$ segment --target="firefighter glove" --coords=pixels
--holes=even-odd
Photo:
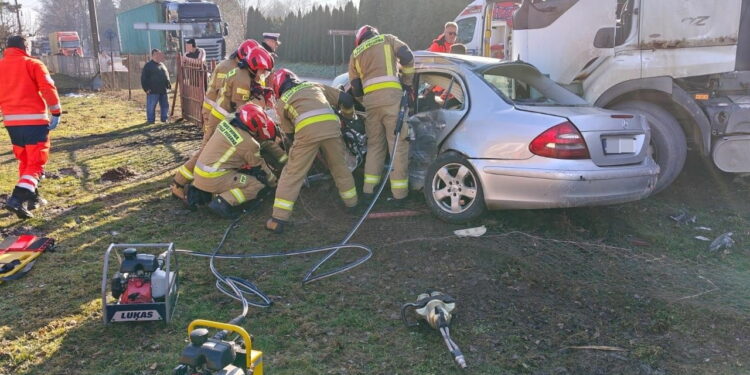
[[[49,130],[53,130],[58,126],[60,119],[60,115],[53,115],[48,127]]]

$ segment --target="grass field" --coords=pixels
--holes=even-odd
[[[348,273],[303,286],[299,280],[318,258],[311,256],[258,261],[217,261],[222,273],[250,279],[273,297],[274,305],[267,309],[252,308],[244,326],[255,338],[255,348],[264,351],[266,374],[459,374],[438,334],[424,326],[408,329],[400,322],[399,307],[430,287],[456,296],[459,305],[451,333],[464,351],[470,374],[748,374],[750,365],[750,184],[734,176],[721,174],[696,156],[674,186],[658,196],[640,202],[610,207],[557,210],[493,212],[472,225],[486,225],[489,233],[478,239],[457,239],[451,232],[462,227],[442,223],[431,216],[421,201],[409,204],[418,216],[368,220],[353,241],[370,245],[375,253],[371,260]],[[3,210],[0,214],[0,237],[27,232],[56,238],[59,250],[42,255],[31,273],[19,280],[0,284],[0,374],[171,374],[187,341],[187,323],[198,318],[227,321],[239,313],[240,304],[216,291],[206,259],[180,256],[180,297],[173,323],[102,324],[100,291],[103,253],[110,243],[174,242],[178,248],[209,251],[216,245],[228,223],[204,211],[190,212],[170,197],[167,187],[173,172],[197,145],[201,136],[195,126],[186,123],[144,124],[144,110],[121,93],[63,99],[64,116],[60,127],[52,133],[53,149],[42,190],[50,203],[32,220],[20,221]],[[302,192],[288,236],[275,236],[261,229],[271,210],[268,204],[244,219],[227,242],[226,251],[237,253],[281,251],[338,242],[356,219],[337,208],[335,188],[328,182],[318,182]],[[10,193],[17,171],[6,133],[1,132],[0,146],[0,193]],[[708,243],[693,239],[699,235],[712,238],[731,230],[737,245],[722,251],[708,252]],[[118,182],[101,181],[104,172],[124,166],[134,175]],[[697,223],[679,224],[668,217],[684,210],[697,217]],[[343,253],[338,263],[360,254]],[[377,205],[376,212],[388,211],[387,205]]]

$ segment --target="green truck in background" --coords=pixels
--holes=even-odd
[[[149,54],[151,48],[157,48],[167,52],[179,52],[187,39],[195,39],[197,46],[204,49],[206,53],[206,59],[218,61],[224,59],[226,52],[226,43],[224,38],[228,33],[228,26],[222,19],[219,8],[215,3],[198,0],[178,1],[167,1],[157,0],[157,1],[132,9],[117,14],[117,24],[121,54]],[[133,26],[139,23],[168,23],[190,25],[183,31],[136,30]]]

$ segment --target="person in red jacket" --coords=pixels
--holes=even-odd
[[[20,219],[33,217],[31,211],[39,205],[46,203],[39,195],[38,190],[39,180],[42,176],[44,167],[48,159],[50,146],[49,132],[59,124],[61,109],[58,93],[50,74],[42,62],[29,56],[27,41],[22,35],[8,37],[4,56],[0,61],[0,80],[3,84],[3,88],[0,92],[0,110],[3,116],[3,122],[12,142],[14,155],[19,162],[19,178],[11,196],[7,200],[5,208],[16,214]]]
[[[455,22],[447,22],[444,27],[444,32],[435,39],[428,49],[428,51],[446,53],[450,53],[451,47],[456,42],[457,38],[458,27]]]

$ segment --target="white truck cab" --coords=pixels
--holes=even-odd
[[[652,129],[652,149],[654,158],[662,169],[656,191],[663,190],[676,179],[685,163],[688,145],[710,158],[720,170],[733,173],[750,172],[750,0],[524,0],[515,12],[512,23],[512,58],[531,63],[557,82],[569,88],[597,106],[628,110],[645,115]],[[486,54],[485,43],[470,41],[479,47],[478,54]],[[479,33],[479,39],[485,38],[491,33]],[[457,20],[469,18],[462,13]]]

